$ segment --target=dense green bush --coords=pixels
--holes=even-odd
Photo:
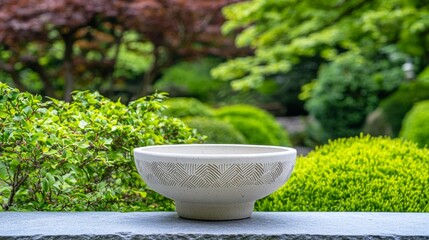
[[[193,128],[197,129],[198,133],[207,136],[205,143],[214,143],[235,144],[243,144],[247,142],[244,136],[234,126],[227,122],[213,118],[203,117],[190,117],[183,120],[189,126]]]
[[[323,66],[320,71],[318,78],[311,92],[310,98],[306,103],[306,107],[310,114],[315,117],[322,127],[324,131],[324,135],[320,141],[324,142],[328,139],[358,135],[361,131],[367,115],[378,105],[378,99],[377,95],[378,87],[377,83],[371,77],[371,64],[362,57],[351,55],[353,56],[344,56],[337,59],[328,65]]]
[[[161,112],[167,116],[173,117],[180,118],[195,116],[208,117],[213,116],[213,112],[211,107],[194,98],[172,98],[165,100],[166,109]]]
[[[250,136],[253,135],[257,135],[256,131],[260,131],[259,129],[265,128],[264,132],[270,133],[274,136],[272,140],[270,135],[266,142],[277,143],[274,145],[280,145],[285,146],[290,145],[290,141],[288,135],[286,131],[275,119],[272,115],[265,111],[254,106],[241,104],[242,105],[232,105],[219,108],[215,110],[215,116],[219,118],[230,122],[235,125],[237,129],[241,131],[242,134],[248,138],[249,144],[252,139],[260,138],[257,136]],[[249,132],[252,128],[256,123],[262,126],[258,129],[254,132]],[[246,125],[240,126],[243,119],[247,119],[249,123]]]
[[[413,108],[408,112],[404,119],[404,120],[401,132],[401,137],[411,140],[417,143],[420,147],[429,146],[429,99],[415,104]]]
[[[429,148],[419,148],[414,142],[397,139],[392,139],[385,137],[360,136],[359,137],[337,139],[313,151],[307,156],[298,159],[293,173],[287,184],[278,191],[268,197],[257,202],[256,209],[260,211],[377,211],[400,212],[429,212]]]
[[[172,202],[147,189],[136,170],[133,162],[132,149],[139,146],[173,143],[189,143],[199,141],[198,135],[179,120],[160,116],[158,112],[163,106],[162,102],[164,95],[158,94],[137,100],[126,106],[118,102],[113,102],[96,93],[84,92],[75,92],[71,103],[50,99],[43,103],[42,97],[19,91],[0,82],[0,210],[38,210],[61,211],[83,211],[87,210],[122,211],[157,209],[159,210],[172,209]]]
[[[270,145],[281,145],[274,132],[267,128],[267,125],[260,123],[259,119],[256,119],[238,116],[232,116],[224,118],[224,122],[225,121],[233,125],[245,138],[247,143],[251,144]]]
[[[404,84],[396,91],[390,96],[383,100],[380,104],[384,117],[388,122],[392,128],[393,136],[398,136],[401,129],[402,123],[404,118],[406,114],[413,106],[417,102],[429,99],[429,84],[421,82],[413,82]]]

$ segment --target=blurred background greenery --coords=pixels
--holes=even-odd
[[[137,0],[57,1],[34,0],[30,1],[2,1],[0,11],[0,81],[22,90],[71,102],[71,93],[76,90],[97,91],[108,98],[126,103],[157,91],[168,92],[171,97],[194,98],[213,107],[235,104],[249,104],[263,109],[280,118],[293,116],[300,126],[289,125],[293,144],[313,147],[339,137],[355,136],[363,131],[376,135],[399,136],[405,115],[415,103],[429,98],[429,18],[429,2],[418,0],[349,0],[282,1],[266,0],[219,0],[207,2],[183,0]],[[284,128],[290,123],[285,119]]]

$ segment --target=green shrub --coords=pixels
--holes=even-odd
[[[194,98],[172,98],[165,100],[166,109],[161,112],[167,116],[179,118],[190,117],[194,116],[209,117],[213,115],[213,111],[209,106]]]
[[[213,143],[236,144],[242,144],[247,143],[245,138],[234,126],[227,122],[212,118],[202,117],[192,117],[188,118],[183,119],[187,125],[193,128],[197,129],[198,133],[207,136],[205,143]]]
[[[417,102],[429,99],[429,84],[421,82],[405,83],[396,91],[391,95],[385,99],[379,104],[382,109],[384,117],[390,124],[393,132],[393,136],[398,136],[401,129],[402,123],[404,118],[407,113],[413,106]]]
[[[276,137],[273,131],[267,128],[267,126],[263,124],[260,124],[260,120],[256,119],[249,118],[237,116],[230,117],[226,117],[224,120],[233,125],[245,138],[247,143],[249,144],[272,145],[280,145],[279,141]]]
[[[0,210],[95,211],[128,211],[156,209],[163,210],[173,209],[172,202],[163,198],[146,187],[136,170],[133,162],[132,149],[140,146],[175,143],[192,143],[200,140],[196,133],[179,120],[160,116],[158,112],[164,106],[161,102],[164,97],[161,93],[132,102],[128,106],[108,100],[97,93],[83,92],[74,92],[73,102],[69,103],[53,99],[43,102],[42,97],[19,91],[0,82]]]
[[[210,70],[221,62],[219,59],[211,58],[204,58],[191,62],[181,62],[165,70],[162,77],[155,85],[155,89],[168,92],[174,97],[193,97],[204,101],[208,101],[216,99],[221,91],[223,91],[227,88],[229,88],[229,83],[221,80],[214,79],[210,74]]]
[[[322,66],[317,80],[311,92],[310,98],[306,103],[306,107],[310,114],[315,117],[322,127],[324,131],[324,135],[320,141],[325,142],[329,139],[334,139],[340,137],[354,136],[361,133],[367,114],[374,110],[378,103],[378,86],[371,76],[371,63],[362,57],[353,55],[340,57],[328,65]]]
[[[275,119],[272,115],[265,111],[254,106],[241,104],[242,105],[232,105],[223,107],[215,110],[215,116],[219,118],[230,122],[235,125],[237,129],[241,131],[242,134],[248,138],[250,142],[252,138],[256,139],[259,136],[250,136],[250,134],[256,134],[256,132],[249,132],[248,128],[251,129],[251,125],[257,124],[261,125],[260,129],[264,128],[268,130],[266,132],[273,134],[274,139],[267,139],[268,142],[272,141],[276,143],[275,145],[287,146],[290,145],[290,141],[288,135],[286,131]],[[248,120],[249,124],[246,126],[239,126],[239,122],[242,122],[243,118]]]
[[[413,108],[408,112],[404,119],[402,130],[400,135],[404,138],[416,142],[420,147],[429,146],[429,99],[415,104]]]
[[[376,211],[399,212],[429,212],[429,148],[418,148],[414,142],[397,139],[392,139],[385,137],[374,137],[362,136],[345,139],[338,139],[313,151],[307,156],[298,159],[293,173],[289,181],[280,190],[266,198],[257,202],[256,209],[260,211]]]

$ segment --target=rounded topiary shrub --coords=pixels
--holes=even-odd
[[[205,143],[214,143],[235,144],[243,144],[247,142],[244,136],[231,124],[227,122],[212,118],[202,117],[190,117],[184,119],[184,122],[190,127],[197,129],[198,133],[207,136]]]
[[[307,156],[298,159],[293,173],[287,184],[273,194],[257,202],[256,209],[260,211],[377,211],[400,212],[429,212],[429,148],[420,148],[413,142],[400,139],[392,139],[385,137],[361,136],[359,137],[338,139],[316,149]]]
[[[225,121],[232,124],[245,138],[247,143],[251,144],[270,145],[281,145],[274,132],[269,129],[266,125],[260,123],[259,119],[255,119],[237,116],[233,116],[224,118]]]
[[[254,132],[248,131],[252,129],[251,126],[256,124],[260,125],[259,129],[267,129],[262,131],[272,134],[273,139],[268,139],[265,141],[270,142],[274,142],[271,144],[277,145],[286,146],[290,145],[290,141],[288,135],[286,131],[275,119],[272,115],[265,111],[259,108],[249,105],[241,104],[235,105],[225,106],[215,110],[215,116],[219,118],[230,122],[235,125],[238,130],[250,141],[253,139],[259,138],[259,136],[249,136],[252,134],[256,135],[259,130],[255,130]],[[247,119],[249,123],[245,126],[240,126],[240,123],[243,123],[243,119]],[[271,136],[267,137],[271,138]]]
[[[405,115],[407,114],[416,102],[419,102],[424,100],[429,99],[429,84],[421,82],[414,82],[410,83],[403,84],[400,88],[387,98],[383,100],[380,104],[384,117],[390,125],[393,132],[393,136],[398,136],[400,132]]]
[[[160,117],[159,110],[163,108],[162,101],[165,97],[159,94],[137,100],[126,106],[119,102],[113,102],[97,93],[83,92],[75,92],[71,103],[51,99],[47,99],[17,90],[0,83],[0,210],[75,211],[118,211],[169,210],[173,209],[173,203],[147,188],[135,168],[132,151],[135,147],[158,144],[173,144],[201,142],[201,138],[196,133],[177,118]]]
[[[411,140],[417,143],[420,147],[429,146],[429,99],[415,104],[413,108],[407,114],[404,119],[402,128],[400,136],[404,138]]]
[[[213,115],[213,111],[212,111],[211,107],[194,98],[171,98],[164,101],[166,108],[161,113],[165,115],[171,117],[181,118],[193,116],[200,116],[209,117]]]

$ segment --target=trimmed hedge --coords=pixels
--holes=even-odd
[[[182,97],[184,98],[173,98],[167,99],[164,103],[166,107],[162,112],[165,116],[180,118],[197,116],[208,117],[213,116],[212,108],[209,106],[194,98],[188,98]]]
[[[416,142],[420,147],[429,146],[429,99],[415,104],[413,108],[408,112],[404,119],[402,128],[400,136],[404,138]]]
[[[256,209],[260,211],[372,211],[401,212],[429,212],[429,148],[420,148],[413,142],[400,139],[392,139],[385,137],[362,136],[345,139],[345,138],[334,140],[310,153],[308,156],[299,158],[294,171],[287,184],[275,193],[257,202]]]
[[[256,139],[261,136],[249,136],[252,135],[256,135],[256,133],[251,131],[253,125],[259,124],[260,127],[254,131],[265,132],[267,137],[266,141],[268,145],[269,144],[285,146],[291,145],[288,135],[286,131],[275,119],[272,115],[265,111],[259,108],[249,105],[240,104],[234,105],[226,106],[216,109],[214,113],[216,117],[232,123],[247,139],[249,144],[257,144],[261,141],[257,139],[254,143],[251,139]],[[245,118],[249,123],[243,123]],[[267,130],[260,130],[265,129]]]
[[[69,103],[49,98],[44,103],[42,97],[19,91],[0,83],[0,210],[61,211],[120,211],[169,210],[173,209],[172,201],[168,200],[147,188],[137,172],[133,160],[132,149],[141,146],[160,144],[201,142],[201,138],[180,120],[160,116],[159,112],[163,107],[162,101],[165,96],[158,94],[137,100],[126,106],[118,102],[110,101],[97,93],[83,92],[74,92],[73,102]]]
[[[270,145],[281,145],[279,140],[273,132],[265,125],[260,123],[259,119],[255,119],[237,116],[232,116],[224,118],[224,122],[225,121],[233,125],[244,137],[249,144]]]
[[[234,126],[227,122],[212,118],[202,117],[190,117],[184,119],[184,122],[190,127],[197,129],[198,133],[207,136],[205,143],[213,143],[234,144],[242,144],[247,143],[245,138]]]

